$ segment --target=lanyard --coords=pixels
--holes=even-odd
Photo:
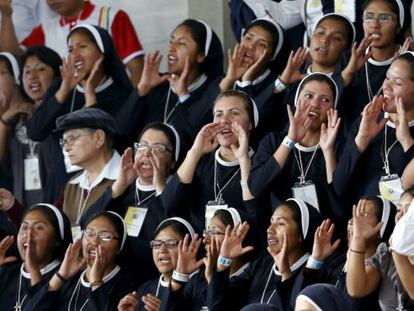
[[[390,153],[392,149],[398,141],[397,139],[393,142],[389,148],[388,149],[387,142],[387,138],[388,128],[386,124],[385,128],[384,143],[384,149],[382,154],[382,157],[384,165],[383,167],[387,176],[390,176],[389,156]]]
[[[307,166],[306,169],[304,169],[301,155],[301,151],[298,149],[297,148],[297,152],[298,153],[294,152],[295,158],[299,168],[300,172],[300,176],[298,177],[300,181],[299,182],[300,184],[304,184],[306,179],[306,176],[313,161],[317,151],[319,148],[319,144],[318,144],[315,149]]]
[[[368,72],[368,63],[365,63],[365,68],[366,80],[366,84],[368,95],[369,101],[371,102],[374,96],[371,85]],[[382,85],[376,93],[375,96],[379,95],[382,90]]]
[[[140,201],[139,190],[138,188],[135,188],[136,192],[135,203],[136,206],[140,206],[140,205],[148,200],[156,194],[156,191],[153,192],[144,199]]]
[[[224,190],[236,176],[240,170],[240,166],[236,171],[224,185],[221,189],[220,187],[217,178],[217,161],[215,158],[214,163],[214,179],[213,183],[215,200],[217,201],[222,195],[222,193]],[[218,189],[218,193],[217,191]]]
[[[76,296],[74,306],[74,310],[76,311],[76,308],[79,296],[81,283],[81,279],[83,274],[82,274],[78,281],[74,290],[71,296],[68,306],[68,311],[72,310],[71,309],[71,307],[72,301],[76,293]],[[88,302],[89,300],[89,298],[86,299],[86,300],[80,309],[79,309],[80,311],[83,310],[83,309]]]
[[[22,274],[20,271],[19,278],[19,282],[18,287],[17,298],[16,303],[14,307],[15,311],[20,311],[22,310],[22,306],[24,302],[27,297],[27,293],[21,300],[21,296],[22,278]]]
[[[82,188],[82,190],[79,204],[76,223],[78,225],[80,221],[80,219],[86,206],[88,200],[90,195],[94,188],[93,188],[89,191],[88,192],[85,199],[84,198],[84,188]]]
[[[264,289],[261,298],[260,303],[264,303],[268,304],[275,293],[276,291],[276,289],[273,290],[266,302],[264,302],[264,297],[268,287],[273,271],[273,266],[271,266],[269,275]]]
[[[169,87],[169,88],[165,104],[164,111],[164,117],[163,122],[166,123],[168,122],[171,116],[174,112],[176,108],[179,104],[180,102],[178,98],[177,102],[168,114],[167,113],[168,110],[171,93],[171,87]]]
[[[29,147],[30,156],[32,157],[34,156],[34,152],[35,148],[38,143],[33,141],[29,139],[28,143]]]

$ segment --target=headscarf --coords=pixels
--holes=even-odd
[[[329,284],[313,284],[303,289],[299,294],[296,300],[297,301],[302,299],[305,300],[313,306],[316,310],[321,311],[329,310],[330,311],[346,311],[351,310],[351,307],[339,289],[333,285]]]

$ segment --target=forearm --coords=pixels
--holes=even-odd
[[[230,89],[233,89],[234,83],[237,81],[232,79],[225,77],[221,80],[219,87],[220,85],[220,91],[223,92]]]
[[[0,161],[3,161],[8,151],[8,147],[10,135],[12,131],[12,127],[9,125],[4,124],[6,123],[0,122]]]
[[[142,55],[131,60],[125,65],[130,75],[130,79],[133,86],[136,87],[138,84],[140,80],[142,73],[144,65],[144,58]]]
[[[351,240],[350,249],[348,253],[348,263],[346,279],[347,289],[350,296],[355,297],[362,297],[366,295],[367,279],[365,267],[365,255],[359,252],[365,252],[365,242],[361,239],[355,239],[355,238]]]
[[[336,167],[336,155],[334,151],[332,150],[324,152],[323,152],[325,160],[326,172],[327,182],[328,184],[332,183],[333,179],[333,173]]]
[[[393,253],[392,251],[392,255],[397,271],[398,275],[402,283],[405,290],[411,299],[414,300],[414,285],[413,281],[414,277],[414,268],[411,264],[407,256],[404,256],[399,254],[394,251]]]
[[[244,201],[247,201],[253,199],[254,197],[250,191],[250,190],[247,184],[248,179],[250,175],[251,167],[251,160],[248,156],[246,159],[243,159],[239,161],[240,168],[241,172],[241,178],[242,196]]]
[[[20,47],[14,28],[11,11],[10,14],[7,14],[3,13],[1,17],[1,21],[0,42],[0,50],[9,52],[15,55],[20,55],[23,51]]]
[[[277,162],[280,168],[283,169],[283,168],[287,161],[289,157],[292,150],[287,146],[283,144],[281,144],[273,155],[273,156]]]
[[[191,149],[187,152],[187,154],[185,159],[177,171],[177,174],[181,183],[188,184],[192,182],[196,168],[197,164],[201,157],[201,155],[195,151]]]

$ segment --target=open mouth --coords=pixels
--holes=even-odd
[[[170,55],[168,57],[168,63],[170,64],[174,64],[178,62],[178,58],[174,56]]]
[[[317,119],[319,118],[319,114],[318,113],[314,111],[310,111],[308,115],[309,118],[313,120]]]
[[[158,261],[162,264],[168,264],[172,263],[171,258],[166,256],[162,257],[159,257]]]
[[[374,40],[379,40],[381,38],[381,34],[376,32],[374,32],[370,34],[370,38]]]
[[[33,82],[35,83],[31,83],[29,86],[29,88],[32,92],[36,92],[40,90],[40,83],[36,82]]]
[[[274,239],[268,238],[267,243],[268,241],[268,246],[278,245],[276,244],[278,244],[278,240],[276,239]]]

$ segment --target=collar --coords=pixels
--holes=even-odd
[[[135,182],[136,188],[137,189],[143,192],[148,192],[155,191],[156,189],[155,185],[151,184],[152,185],[142,185],[139,180],[139,177],[137,177]],[[172,176],[170,174],[166,179],[166,185],[171,180]]]
[[[396,128],[394,123],[390,120],[388,120],[386,124],[389,127],[394,129]],[[414,120],[412,120],[408,122],[408,126],[411,127],[413,127],[414,125]],[[385,118],[389,117],[389,113],[388,112],[384,112],[384,118]]]
[[[56,259],[50,263],[40,270],[40,272],[42,276],[48,273],[58,266],[61,262],[57,259]],[[21,269],[20,268],[22,276],[26,278],[27,279],[31,279],[30,273],[26,272],[24,269],[24,264],[22,264]]]
[[[234,273],[230,275],[230,279],[232,277],[238,276],[245,271],[248,266],[249,268],[250,262],[249,262],[247,263],[240,268]]]
[[[113,270],[102,278],[103,283],[107,283],[108,282],[113,278],[114,278],[117,273],[121,270],[119,266],[117,264]],[[90,282],[87,282],[85,279],[86,274],[86,270],[84,270],[81,275],[80,277],[82,285],[85,287],[90,287]]]
[[[171,282],[164,281],[163,275],[161,275],[159,279],[159,282],[160,286],[167,288],[169,287],[170,283]]]
[[[79,184],[79,188],[80,187],[89,191],[99,184],[103,179],[115,180],[118,178],[120,167],[121,157],[117,151],[114,151],[111,159],[107,162],[105,166],[101,172],[91,185],[89,184],[88,177],[87,179],[88,174],[85,170],[78,176],[69,181],[70,184]]]
[[[298,143],[296,143],[294,147],[300,151],[307,152],[312,152],[320,148],[319,143],[318,144],[314,146],[308,147],[303,146]]]
[[[106,89],[114,83],[112,77],[108,77],[105,81],[96,87],[95,92],[97,93],[102,91]],[[78,84],[76,87],[76,90],[82,93],[84,93],[84,88]]]
[[[393,55],[392,57],[384,61],[377,61],[371,58],[368,59],[368,62],[373,65],[378,66],[386,66],[391,64],[395,58]],[[369,51],[369,46],[366,50],[366,55]],[[396,45],[399,47],[400,47],[400,45]]]
[[[188,93],[190,93],[196,90],[204,84],[207,79],[207,75],[205,74],[201,74],[188,88]],[[174,93],[176,93],[174,88],[170,85],[171,89]]]
[[[83,9],[79,14],[79,15],[74,18],[70,19],[63,17],[65,16],[60,16],[59,22],[61,27],[62,26],[69,25],[69,26],[71,30],[77,23],[79,21],[87,19],[92,13],[95,7],[93,4],[88,1],[86,1]]]
[[[240,165],[238,160],[232,161],[226,161],[220,158],[219,153],[219,149],[221,148],[218,148],[215,153],[215,160],[221,165],[227,167],[231,167]],[[250,147],[248,155],[249,155],[249,158],[252,158],[253,154],[254,154],[254,150]]]
[[[299,268],[304,264],[305,264],[308,259],[310,256],[310,254],[308,253],[306,253],[300,258],[291,266],[290,267],[291,272],[293,272],[297,270]],[[280,276],[281,274],[277,269],[276,264],[274,264],[273,267],[273,271],[276,275]]]
[[[312,65],[309,65],[306,71],[306,72],[308,75],[313,73],[312,69]],[[330,72],[328,73],[324,73],[330,77],[332,77],[333,73],[334,72]]]

